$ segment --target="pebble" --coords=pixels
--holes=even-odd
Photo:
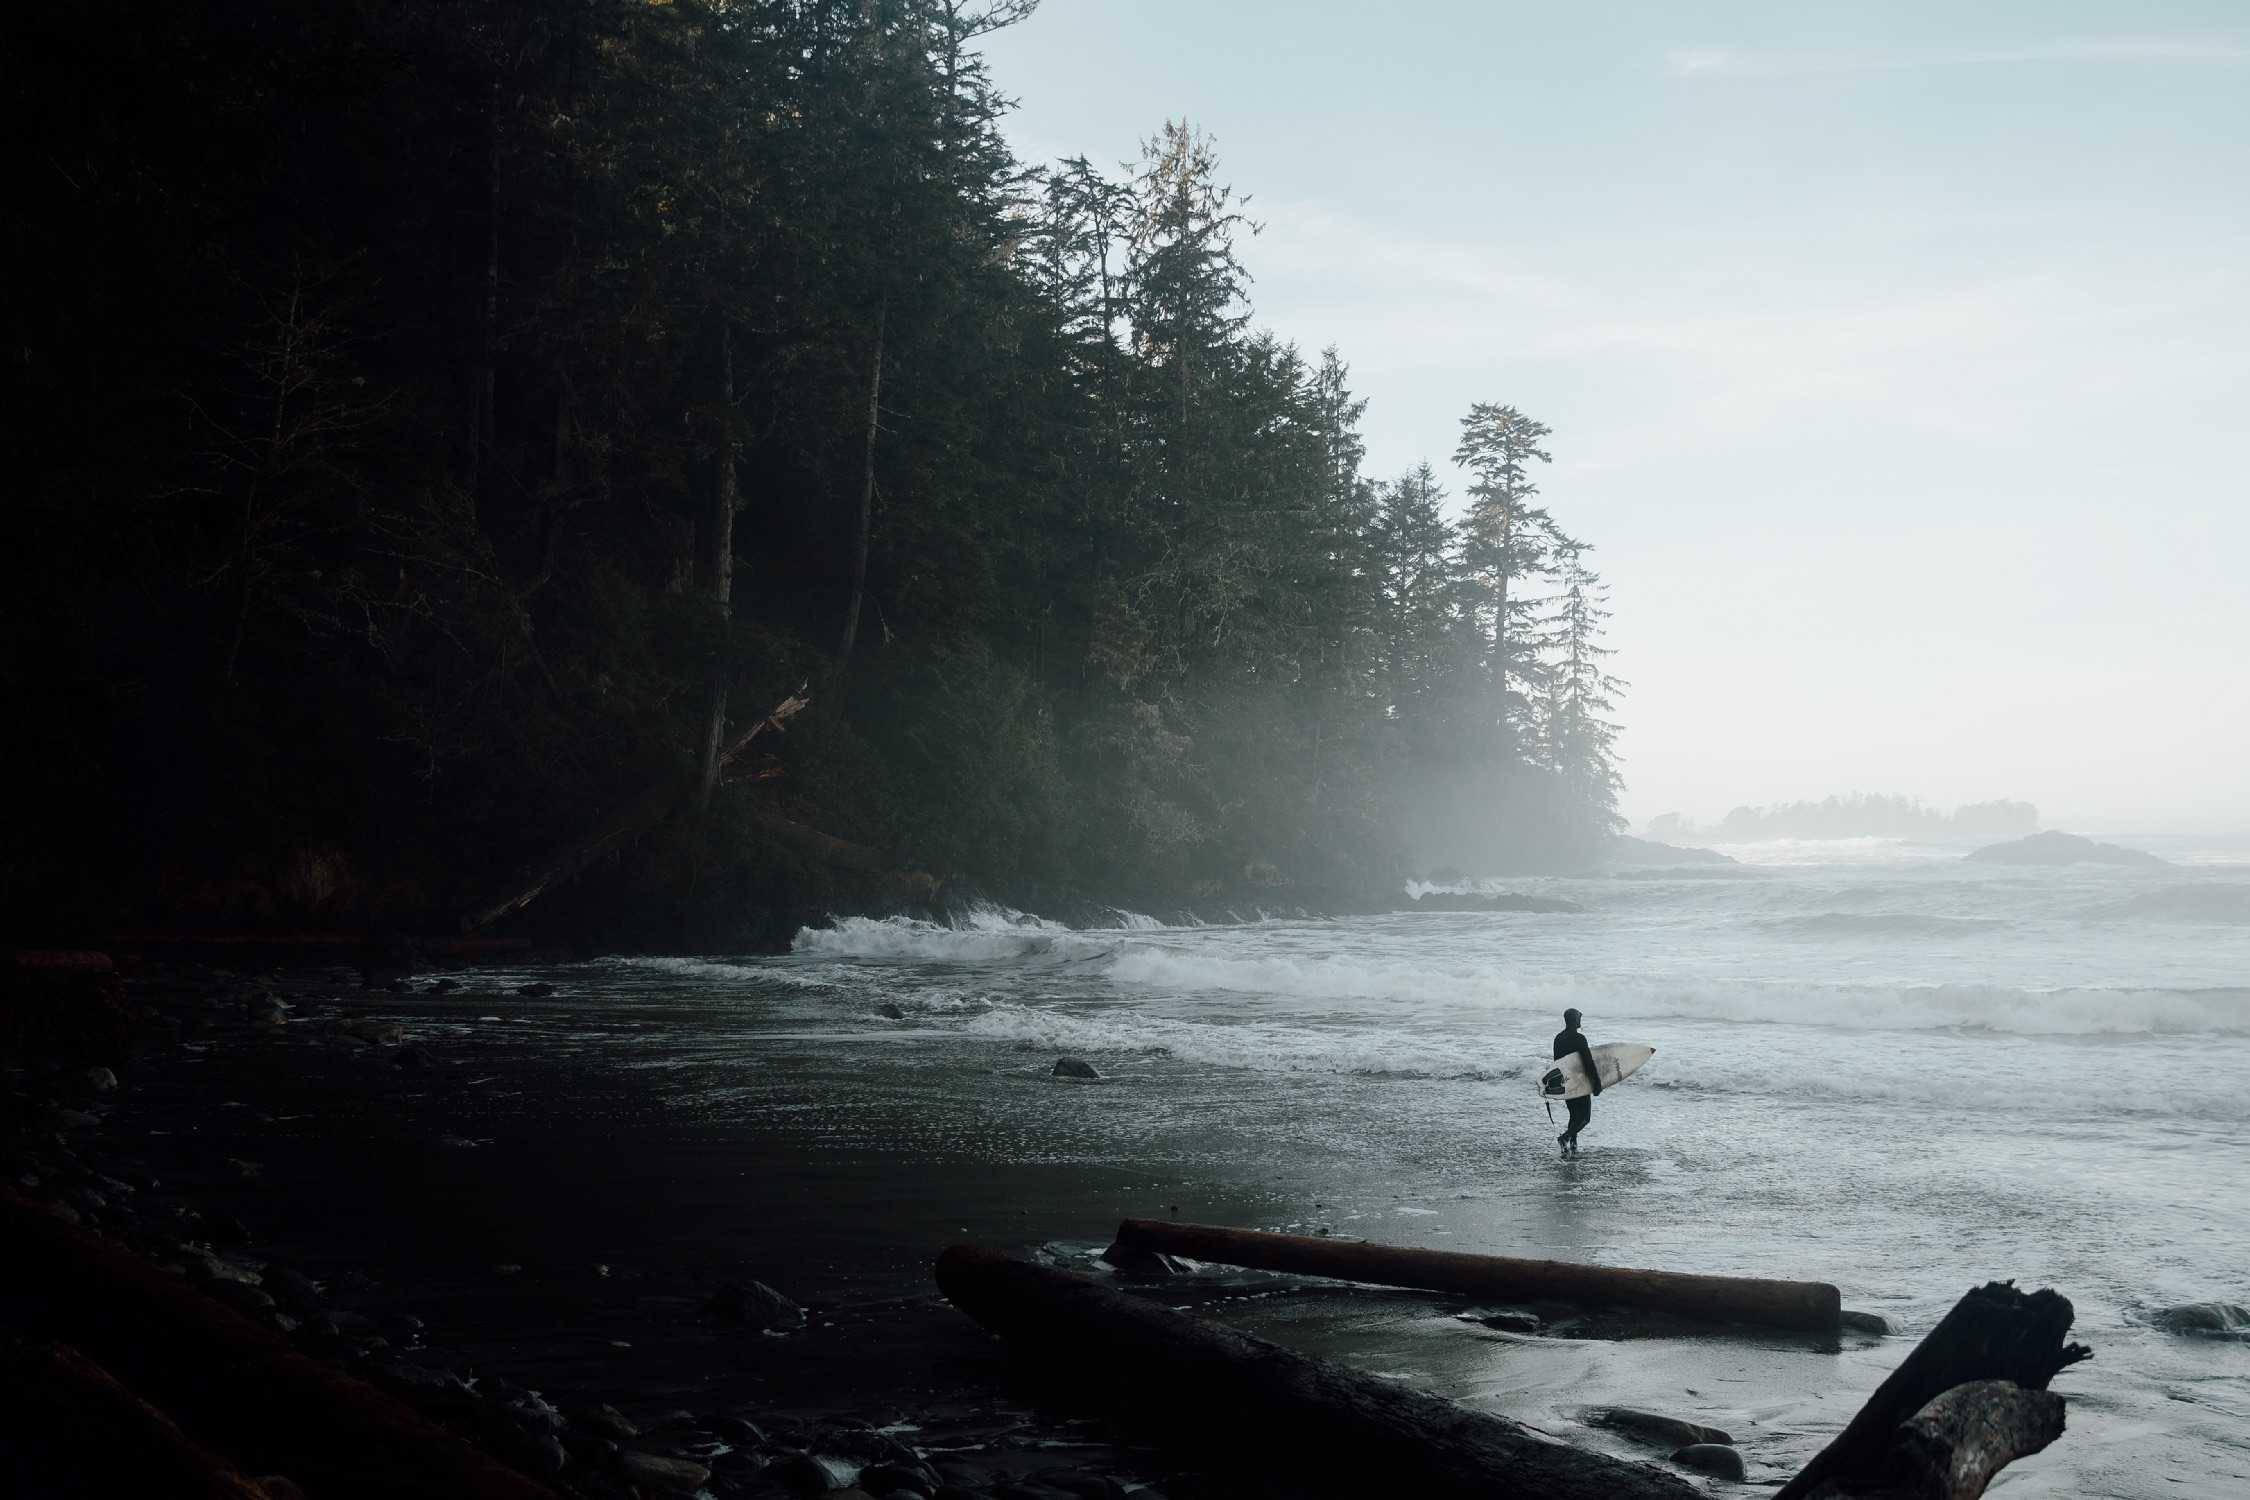
[[[619,1472],[628,1482],[643,1485],[661,1492],[692,1494],[710,1481],[710,1470],[688,1460],[628,1450],[620,1453],[617,1460]]]
[[[207,1295],[238,1312],[257,1314],[270,1312],[276,1309],[275,1300],[261,1288],[232,1280],[216,1279],[205,1282],[202,1288]]]
[[[1612,1408],[1593,1417],[1597,1424],[1631,1432],[1650,1439],[1693,1446],[1730,1444],[1733,1440],[1726,1432],[1677,1418],[1625,1408]]]

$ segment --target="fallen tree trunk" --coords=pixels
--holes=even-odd
[[[1668,1472],[1567,1446],[1529,1428],[1113,1290],[1085,1278],[1017,1260],[987,1247],[961,1245],[946,1249],[937,1262],[937,1282],[947,1297],[978,1323],[1048,1359],[1064,1360],[1206,1441],[1218,1427],[1240,1433],[1264,1461],[1289,1465],[1331,1487],[1433,1500],[1508,1500],[1689,1500],[1701,1491]]]
[[[130,1496],[169,1500],[275,1500],[266,1487],[235,1465],[189,1439],[172,1420],[130,1392],[77,1350],[57,1342],[0,1347],[0,1444],[4,1444],[8,1469],[20,1477],[45,1471],[58,1489],[76,1496]]]
[[[532,867],[465,911],[459,921],[463,933],[474,931],[531,902],[553,886],[585,869],[604,853],[634,835],[656,826],[672,813],[690,788],[691,775],[672,775],[654,782],[626,803],[597,820]],[[785,720],[806,706],[808,699],[794,694],[727,746],[717,760],[720,768],[735,758],[750,742],[767,729],[782,730]]]
[[[64,1342],[83,1353],[136,1396],[161,1410],[193,1441],[251,1474],[283,1474],[320,1500],[556,1500],[551,1492],[372,1387],[331,1370],[172,1275],[0,1187],[0,1242],[10,1274],[0,1278],[0,1314],[19,1334]]]
[[[1127,1219],[1120,1224],[1113,1249],[1122,1252],[1153,1252],[1246,1267],[1450,1293],[1503,1302],[1552,1301],[1654,1310],[1702,1320],[1741,1322],[1795,1329],[1832,1330],[1840,1326],[1840,1293],[1830,1284],[1700,1275],[1476,1255],[1142,1219]]]
[[[885,851],[836,838],[773,813],[755,812],[748,816],[751,823],[777,842],[832,866],[870,873],[887,873],[900,867],[898,861]]]
[[[1959,1471],[1953,1488],[1925,1492],[1949,1500],[1968,1500],[2012,1457],[2037,1451],[2061,1431],[2061,1402],[2023,1401],[2003,1393],[1998,1384],[2041,1395],[2057,1372],[2092,1354],[2085,1346],[2063,1342],[2075,1316],[2070,1301],[2049,1289],[2027,1294],[1997,1281],[1969,1291],[1877,1390],[1841,1434],[1778,1492],[1775,1500],[1797,1500],[1801,1497],[1924,1493],[1914,1475]],[[1991,1454],[1999,1454],[1971,1490],[1959,1487]]]

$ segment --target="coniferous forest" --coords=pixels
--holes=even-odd
[[[1602,583],[1538,493],[1549,430],[1510,404],[1473,407],[1450,468],[1367,475],[1346,362],[1261,332],[1249,307],[1255,226],[1206,135],[1157,120],[1139,161],[1032,166],[1011,156],[978,39],[1031,7],[941,0],[20,0],[4,16],[5,357],[7,916],[23,932],[449,930],[465,909],[607,813],[639,804],[590,863],[507,921],[554,939],[654,945],[760,941],[821,904],[1367,902],[1436,863],[1489,872],[1582,868],[1617,825]],[[807,705],[745,745],[740,737],[797,694]]]

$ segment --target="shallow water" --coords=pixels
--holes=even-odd
[[[1766,862],[1679,876],[1492,882],[1489,887],[1578,901],[1583,914],[1416,914],[1172,929],[1120,912],[1116,928],[1074,931],[998,910],[935,924],[855,919],[799,935],[794,954],[773,959],[609,960],[554,973],[566,993],[509,1013],[510,1047],[590,1065],[615,1085],[586,1094],[588,1112],[852,1174],[878,1161],[893,1180],[955,1183],[916,1210],[987,1237],[1039,1183],[1090,1183],[1075,1218],[1020,1221],[1078,1255],[1097,1250],[1116,1208],[1472,1250],[1837,1282],[1848,1306],[1884,1312],[1918,1336],[1972,1283],[2010,1278],[2071,1296],[2097,1360],[2065,1375],[2071,1433],[2003,1479],[2006,1494],[2250,1494],[2250,1341],[2158,1333],[2141,1319],[2170,1303],[2250,1298],[2250,867],[2207,849],[2179,869],[1983,867],[1938,850],[1792,844],[1737,851]],[[1473,1329],[1430,1307],[1318,1295],[1239,1304],[1233,1315],[1264,1331],[1624,1452],[1632,1445],[1575,1425],[1591,1404],[1640,1404],[1734,1430],[1759,1475],[1777,1479],[1821,1446],[1911,1339],[1521,1339]],[[1653,1044],[1649,1068],[1599,1100],[1582,1155],[1562,1161],[1532,1085],[1565,1005],[1581,1008],[1591,1038]],[[1098,1084],[1051,1077],[1064,1053],[1095,1064]],[[824,1250],[839,1276],[852,1270],[858,1241]],[[919,1243],[884,1265],[927,1264]]]

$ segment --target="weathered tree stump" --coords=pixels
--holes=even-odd
[[[2064,1343],[2075,1315],[2070,1301],[2049,1289],[2025,1295],[2010,1284],[1995,1282],[1969,1291],[1879,1388],[1837,1438],[1779,1491],[1775,1500],[1852,1496],[1926,1496],[1933,1500],[1971,1500],[2004,1464],[2046,1446],[2063,1428],[2062,1400],[2045,1394],[2048,1383],[2064,1368],[2092,1354],[2084,1345]]]

